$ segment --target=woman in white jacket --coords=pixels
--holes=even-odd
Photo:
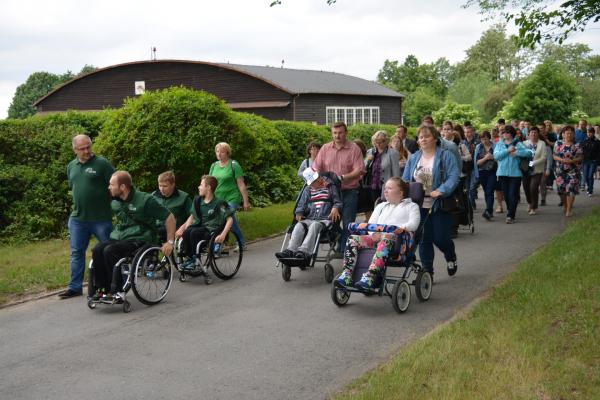
[[[533,215],[537,214],[538,202],[540,187],[540,183],[545,170],[547,146],[544,141],[539,139],[539,128],[534,126],[529,129],[528,137],[529,139],[524,142],[524,146],[532,152],[533,158],[530,162],[530,174],[524,174],[522,183],[523,187],[529,207],[528,214]]]
[[[366,235],[351,235],[347,241],[343,264],[344,270],[337,280],[339,284],[346,286],[352,286],[352,274],[359,250],[363,248],[373,248],[377,250],[367,271],[363,275],[360,281],[355,286],[365,290],[373,289],[374,280],[382,271],[386,258],[395,242],[396,238],[394,233],[372,232]],[[420,211],[419,206],[408,198],[408,184],[397,177],[392,177],[385,183],[384,194],[386,201],[377,205],[369,220],[369,224],[379,224],[392,225],[410,232],[416,231],[420,222]]]

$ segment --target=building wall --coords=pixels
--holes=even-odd
[[[319,124],[326,124],[326,107],[330,106],[347,107],[372,106],[378,106],[380,109],[380,123],[385,124],[399,124],[401,120],[402,108],[402,98],[367,96],[340,95],[318,94],[302,94],[295,97],[296,117],[297,121],[315,122]]]
[[[291,95],[284,91],[253,77],[217,66],[195,63],[167,62],[158,61],[138,64],[128,64],[94,73],[68,84],[38,104],[38,111],[42,112],[63,111],[70,109],[87,110],[100,110],[108,106],[116,108],[121,107],[125,98],[135,96],[134,82],[139,81],[144,81],[146,90],[164,89],[173,86],[183,86],[206,91],[232,103],[262,101],[290,101]]]

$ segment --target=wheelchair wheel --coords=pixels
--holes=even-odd
[[[291,267],[288,265],[284,265],[286,264],[282,265],[282,277],[285,282],[289,281],[291,277]]]
[[[161,301],[167,294],[172,282],[172,270],[171,259],[163,254],[161,247],[147,245],[138,250],[134,258],[134,274],[132,282],[132,286],[135,297],[142,303],[148,305],[152,305]]]
[[[419,301],[423,302],[429,300],[430,296],[431,296],[433,283],[431,273],[427,271],[419,271],[416,278],[415,283],[415,292],[417,297]]]
[[[410,304],[411,295],[410,286],[406,280],[402,279],[395,283],[392,291],[392,304],[397,313],[404,313],[408,308]]]
[[[243,250],[240,238],[234,232],[230,231],[227,236],[224,242],[218,245],[214,242],[216,235],[212,236],[208,246],[209,252],[208,257],[210,257],[210,265],[215,275],[222,280],[227,280],[233,278],[240,268],[243,256]],[[237,247],[240,251],[234,251]],[[219,248],[215,251],[216,247]]]
[[[334,276],[334,272],[333,267],[331,264],[327,263],[324,267],[324,274],[325,280],[327,283],[331,283],[333,280]]]
[[[96,303],[94,303],[92,298],[90,298],[92,297],[88,298],[87,302],[87,306],[91,309],[92,309],[92,310],[96,308]]]
[[[94,296],[96,289],[94,285],[93,266],[93,260],[89,260],[88,271],[88,277],[87,275],[88,281],[88,286],[87,290],[88,294],[88,299],[90,299]],[[89,303],[88,301],[88,305],[89,307]]]
[[[349,300],[350,296],[350,292],[345,289],[340,287],[335,284],[333,284],[331,290],[331,297],[334,304],[339,307],[344,306]]]

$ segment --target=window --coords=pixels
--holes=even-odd
[[[357,107],[336,106],[334,107],[326,107],[326,124],[331,125],[336,122],[340,121],[345,122],[348,126],[356,124],[379,124],[380,120],[380,111],[379,107],[369,107],[365,106]]]

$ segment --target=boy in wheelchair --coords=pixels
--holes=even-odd
[[[280,260],[294,258],[308,263],[317,238],[322,229],[338,222],[341,217],[340,213],[343,206],[339,189],[329,178],[320,175],[311,168],[306,168],[303,173],[306,184],[302,192],[294,213],[297,222],[294,227],[290,240],[286,249],[274,255]]]
[[[363,235],[350,235],[347,241],[343,264],[343,271],[336,280],[337,284],[344,286],[353,286],[364,291],[369,291],[375,289],[378,279],[382,274],[385,265],[385,261],[396,240],[396,234],[383,230],[379,232],[369,232]],[[392,225],[412,233],[418,229],[420,221],[420,207],[408,197],[408,184],[396,177],[392,177],[384,184],[384,196],[386,201],[377,205],[367,224]],[[368,269],[357,282],[353,283],[353,271],[356,263],[359,250],[365,248],[376,249]]]
[[[113,298],[117,300],[124,299],[122,276],[115,266],[120,259],[131,256],[141,247],[145,244],[159,242],[155,222],[159,220],[164,222],[167,240],[162,246],[162,252],[169,257],[173,249],[175,229],[175,218],[167,209],[158,203],[155,197],[150,194],[136,190],[133,186],[130,174],[125,171],[116,171],[111,177],[109,184],[109,190],[112,197],[111,208],[116,217],[117,223],[110,236],[110,240],[96,245],[92,251],[94,292],[93,297],[97,298],[102,297]]]
[[[198,188],[199,195],[194,198],[191,212],[186,222],[181,225],[174,235],[178,238],[183,238],[183,253],[189,257],[180,267],[184,270],[194,269],[199,259],[199,253],[198,244],[202,241],[208,242],[213,234],[223,228],[219,234],[215,237],[215,243],[219,244],[223,243],[232,226],[233,222],[232,213],[234,212],[229,207],[227,202],[214,196],[214,193],[218,184],[217,179],[212,176],[204,175]]]

